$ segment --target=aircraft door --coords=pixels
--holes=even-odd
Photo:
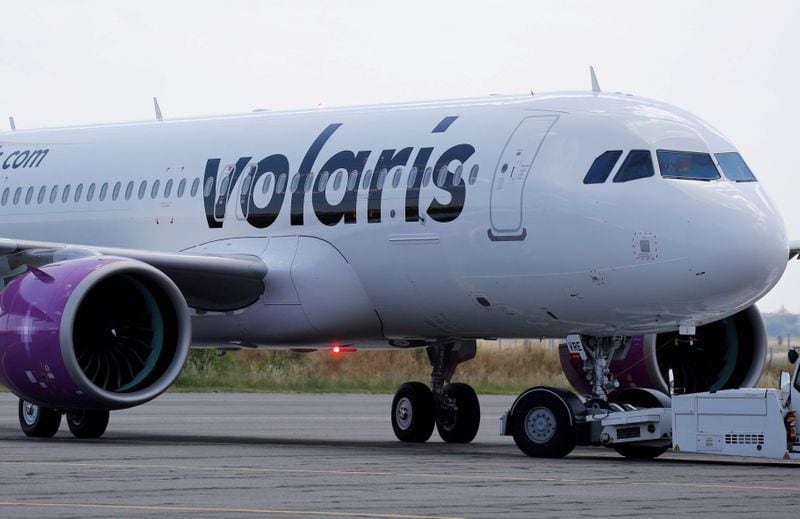
[[[525,184],[532,170],[543,140],[558,118],[558,116],[535,116],[524,119],[515,130],[505,147],[496,168],[492,183],[490,195],[490,219],[491,227],[488,232],[489,238],[494,241],[520,241],[525,239],[527,231],[523,226],[523,193]]]
[[[230,184],[235,170],[235,165],[227,165],[224,169],[220,180],[217,182],[218,190],[216,194],[214,209],[214,218],[216,222],[222,223],[225,217],[226,205],[229,195]]]

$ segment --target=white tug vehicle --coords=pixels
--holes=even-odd
[[[625,338],[613,339],[591,346],[577,334],[567,337],[567,349],[583,360],[588,379],[592,384],[592,394],[582,398],[567,390],[549,387],[534,387],[521,394],[501,419],[501,434],[513,436],[516,444],[526,454],[533,457],[564,457],[578,445],[608,446],[627,458],[644,459],[655,458],[669,449],[682,452],[792,460],[800,460],[800,440],[797,434],[797,417],[800,412],[800,366],[798,349],[791,349],[788,354],[793,368],[793,377],[787,372],[781,373],[779,389],[745,388],[683,394],[674,385],[670,371],[670,395],[651,389],[638,388],[622,390],[610,398],[606,396],[620,385],[607,367],[615,352],[625,347]]]

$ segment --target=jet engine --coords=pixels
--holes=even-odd
[[[767,334],[759,311],[754,305],[743,311],[721,320],[698,327],[693,338],[680,336],[675,332],[630,337],[628,346],[610,362],[610,371],[620,383],[619,389],[638,387],[655,389],[668,394],[669,369],[673,372],[675,391],[688,393],[755,386],[765,365],[768,348]],[[568,380],[577,391],[585,394],[590,392],[591,386],[580,355],[570,352],[566,345],[562,344],[559,349],[561,365]]]
[[[49,408],[110,410],[132,407],[153,399],[169,387],[181,371],[188,354],[190,342],[190,324],[187,306],[181,293],[172,281],[160,271],[140,261],[117,257],[94,255],[35,266],[30,262],[18,266],[0,295],[0,382],[22,399]]]

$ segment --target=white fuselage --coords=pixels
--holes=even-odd
[[[714,321],[752,305],[779,281],[788,257],[787,238],[781,219],[758,182],[733,182],[724,176],[708,181],[661,177],[655,150],[713,153],[736,151],[733,145],[704,122],[672,106],[628,96],[567,93],[310,111],[253,113],[239,116],[4,133],[0,138],[0,233],[2,237],[151,250],[258,254],[267,263],[266,294],[251,307],[229,314],[202,314],[193,319],[196,344],[319,347],[338,342],[366,347],[448,337],[524,337],[650,333]],[[629,150],[651,150],[655,175],[626,182],[611,181]],[[593,184],[582,182],[594,160],[608,149],[623,152],[606,182]]]

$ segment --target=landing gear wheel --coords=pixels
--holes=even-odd
[[[87,439],[100,438],[106,430],[109,420],[109,411],[81,410],[70,410],[66,412],[66,420],[71,432],[76,438]]]
[[[419,443],[426,442],[432,434],[434,426],[434,400],[431,391],[425,384],[418,382],[407,382],[400,386],[393,399],[391,416],[392,426],[396,436],[400,441]]]
[[[639,388],[635,388],[622,391],[613,401],[626,407],[632,407],[636,409],[664,407],[670,407],[670,402],[668,397],[662,393],[651,390]],[[646,446],[630,444],[621,444],[613,446],[617,453],[628,459],[652,459],[658,457],[669,449],[670,445],[660,446]]]
[[[22,430],[27,436],[47,438],[53,437],[57,432],[60,426],[61,420],[61,413],[56,410],[42,407],[27,401],[20,399],[18,409],[20,426]]]
[[[447,443],[469,443],[474,439],[478,431],[480,423],[480,407],[477,395],[472,387],[463,383],[451,383],[444,387],[444,397],[454,402],[454,408],[450,412],[446,412],[436,417],[436,427],[441,438]]]
[[[525,395],[515,404],[510,424],[513,437],[516,444],[526,455],[533,457],[556,458],[564,457],[572,451],[576,444],[575,430],[571,418],[571,413],[564,401],[554,394],[542,391],[535,391]]]

